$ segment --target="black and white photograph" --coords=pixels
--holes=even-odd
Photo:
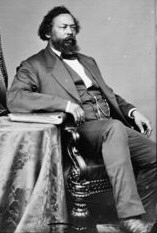
[[[157,48],[157,0],[5,0],[0,0],[0,233],[157,233],[157,161],[156,134]]]

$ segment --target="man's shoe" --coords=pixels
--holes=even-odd
[[[130,218],[128,219],[124,219],[120,221],[120,227],[123,231],[124,229],[124,232],[129,233],[150,233],[151,230],[153,226],[153,223],[146,223],[141,220],[141,219]]]

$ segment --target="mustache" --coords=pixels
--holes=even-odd
[[[66,38],[63,40],[67,42],[68,41],[76,41],[76,38],[75,37],[71,35],[71,36],[66,37]]]

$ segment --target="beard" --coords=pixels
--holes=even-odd
[[[51,42],[55,49],[59,51],[64,54],[73,54],[78,52],[79,50],[79,46],[78,48],[77,42],[75,38],[76,37],[70,36],[64,39],[57,39],[55,40],[51,39]]]

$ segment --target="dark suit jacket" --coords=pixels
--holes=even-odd
[[[68,100],[80,104],[81,102],[78,93],[71,77],[61,60],[55,55],[48,44],[46,48],[21,63],[20,67],[18,67],[16,75],[14,79],[11,87],[7,95],[8,103],[8,107],[11,112],[29,112],[38,111],[42,110],[50,112],[57,111],[65,111]],[[79,53],[78,58],[82,65],[86,67],[100,87],[105,95],[110,105],[112,112],[112,117],[121,120],[124,124],[130,126],[129,121],[128,113],[130,109],[134,107],[132,104],[128,103],[118,95],[114,94],[113,90],[107,86],[103,79],[99,69],[94,59]]]

